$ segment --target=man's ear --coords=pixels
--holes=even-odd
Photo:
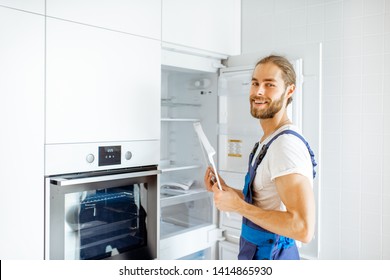
[[[295,92],[295,88],[296,88],[294,84],[292,84],[288,86],[287,89],[287,98],[290,98],[293,94]]]

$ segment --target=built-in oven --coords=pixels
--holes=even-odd
[[[79,147],[46,147],[47,159],[52,165],[46,168],[49,174],[45,179],[45,259],[81,260],[102,259],[158,259],[160,232],[159,228],[160,206],[160,196],[158,188],[160,172],[155,165],[147,164],[154,161],[154,145],[150,145],[149,149],[140,149],[131,143],[108,145],[83,144]],[[55,164],[54,157],[59,162],[64,159],[68,165],[74,162],[73,167],[66,168],[59,163]],[[63,173],[64,169],[73,172]],[[76,164],[77,160],[83,163]]]

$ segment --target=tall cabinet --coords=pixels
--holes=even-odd
[[[0,145],[2,151],[0,159],[0,203],[1,207],[0,216],[0,259],[43,259],[44,249],[44,110],[44,73],[45,41],[44,34],[45,16],[36,13],[43,11],[39,8],[44,7],[44,1],[24,1],[25,5],[19,2],[20,7],[15,7],[26,11],[0,6],[0,93],[1,97],[0,108],[0,128],[1,132]],[[9,1],[0,1],[0,5],[14,4]]]
[[[0,0],[0,88],[1,98],[0,123],[1,131],[0,144],[3,151],[0,160],[1,175],[0,180],[0,223],[2,227],[0,234],[0,259],[44,259],[44,197],[44,175],[48,171],[46,157],[51,155],[59,163],[67,158],[58,156],[53,148],[58,143],[69,143],[93,141],[121,141],[131,138],[144,138],[142,127],[128,127],[125,119],[149,118],[155,127],[153,134],[157,140],[160,136],[160,94],[161,0],[129,0],[125,1],[91,0],[64,1],[50,0],[36,0],[22,1]],[[134,94],[138,99],[132,104],[115,104],[115,100],[102,100],[100,93],[109,94],[113,89],[124,94]],[[124,114],[120,129],[109,130],[112,126],[108,125],[104,113]],[[138,103],[146,104],[140,116],[133,113]],[[91,118],[96,122],[97,118],[106,129],[97,126],[91,127],[88,122]],[[84,116],[76,121],[71,116],[75,110]],[[128,85],[138,85],[132,88]],[[149,111],[151,103],[153,109]]]

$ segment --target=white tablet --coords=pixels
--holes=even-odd
[[[202,149],[203,154],[205,159],[206,160],[208,165],[211,165],[214,171],[218,186],[218,187],[221,191],[222,189],[216,168],[213,158],[213,157],[216,153],[213,147],[212,147],[205,134],[200,123],[199,122],[195,122],[194,124],[194,128],[198,136]]]

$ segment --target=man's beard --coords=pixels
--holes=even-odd
[[[251,113],[254,118],[261,119],[266,119],[273,118],[277,112],[278,113],[282,108],[284,99],[285,99],[286,93],[286,92],[277,100],[272,101],[266,109],[258,109],[254,106],[253,105],[253,101],[251,100],[250,99]]]

